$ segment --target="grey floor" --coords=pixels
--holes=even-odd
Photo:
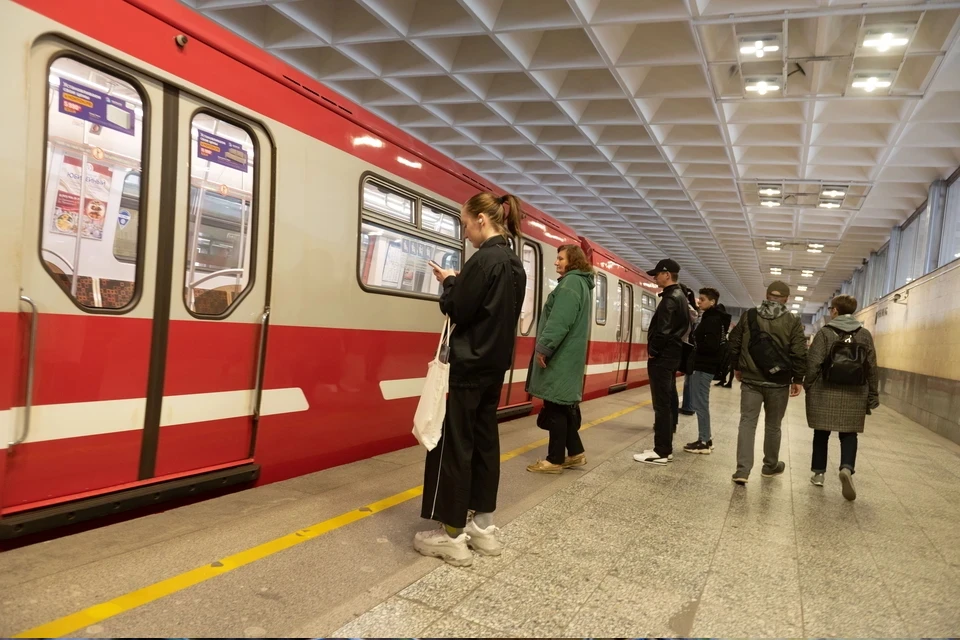
[[[681,417],[675,462],[664,468],[635,464],[631,454],[652,444],[649,405],[584,431],[590,464],[559,476],[538,476],[524,471],[543,449],[522,454],[503,464],[499,517],[507,547],[501,558],[478,558],[473,567],[459,570],[414,553],[409,542],[419,528],[419,500],[412,500],[297,546],[72,633],[88,637],[184,636],[257,637],[506,637],[769,636],[848,637],[957,636],[960,629],[960,447],[883,408],[870,418],[859,447],[856,503],[843,500],[834,470],[822,489],[809,485],[810,430],[805,426],[802,398],[790,403],[780,455],[788,463],[785,476],[763,480],[757,467],[745,488],[732,485],[739,391],[713,388],[714,455],[685,455],[678,447],[696,436],[696,418]],[[422,452],[413,448],[362,462],[65,538],[0,554],[0,636],[8,636],[92,606],[418,485],[422,475]],[[647,390],[636,390],[585,404],[584,421],[599,419],[649,399]],[[510,451],[544,437],[531,417],[502,426],[502,450]],[[831,440],[831,467],[838,461],[838,441]]]

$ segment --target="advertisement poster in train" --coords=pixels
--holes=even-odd
[[[130,135],[135,135],[136,117],[134,111],[128,107],[126,101],[108,95],[91,87],[70,81],[61,77],[59,91],[60,96],[59,105],[59,111],[64,114],[88,121],[96,125],[118,131]]]
[[[204,131],[199,129],[198,138],[197,156],[201,159],[245,173],[248,171],[248,163],[247,152],[240,144]]]
[[[64,154],[60,169],[52,228],[55,233],[76,236],[79,223],[81,237],[96,240],[102,240],[107,206],[112,186],[113,172],[109,167],[95,163],[88,163],[86,173],[86,188],[81,190],[83,175],[82,159]],[[84,200],[81,204],[81,191]]]

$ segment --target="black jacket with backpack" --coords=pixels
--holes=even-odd
[[[683,290],[679,284],[673,284],[664,288],[661,294],[661,300],[656,309],[650,323],[648,335],[648,352],[651,359],[661,358],[666,361],[680,360],[683,352],[682,348],[683,340],[690,328],[691,322],[688,302]]]
[[[731,321],[731,316],[716,307],[712,307],[703,313],[694,334],[695,348],[695,360],[693,369],[715,375],[722,365],[725,344]]]
[[[878,372],[874,343],[871,333],[850,315],[838,317],[830,322],[817,333],[811,344],[807,360],[807,376],[805,381],[807,422],[812,429],[843,432],[863,432],[865,416],[879,405]],[[851,374],[857,369],[853,360],[861,360],[864,384],[851,384]],[[838,382],[829,381],[831,364],[835,370],[833,376]]]

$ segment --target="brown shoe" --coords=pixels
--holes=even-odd
[[[587,462],[586,456],[584,452],[575,456],[567,456],[563,464],[561,465],[563,469],[584,466]]]
[[[534,473],[555,474],[560,474],[563,470],[563,466],[559,465],[556,465],[545,460],[538,460],[537,462],[527,466],[527,470]]]

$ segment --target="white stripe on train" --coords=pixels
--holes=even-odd
[[[128,431],[141,429],[144,422],[146,398],[43,405],[32,407],[30,431],[26,442],[39,442]],[[163,397],[161,427],[196,423],[253,415],[254,390],[233,391]],[[276,415],[309,410],[309,404],[301,388],[264,389],[261,406],[261,416]],[[6,449],[23,427],[23,407],[18,407],[11,410],[0,411],[0,450]]]
[[[421,377],[404,379],[386,380],[379,383],[382,396],[384,400],[393,400],[420,396],[426,378]],[[586,365],[586,376],[615,372],[626,362],[614,362],[612,363]],[[515,369],[513,373],[513,383],[526,382],[528,369]],[[630,369],[647,369],[647,361],[629,363]]]

